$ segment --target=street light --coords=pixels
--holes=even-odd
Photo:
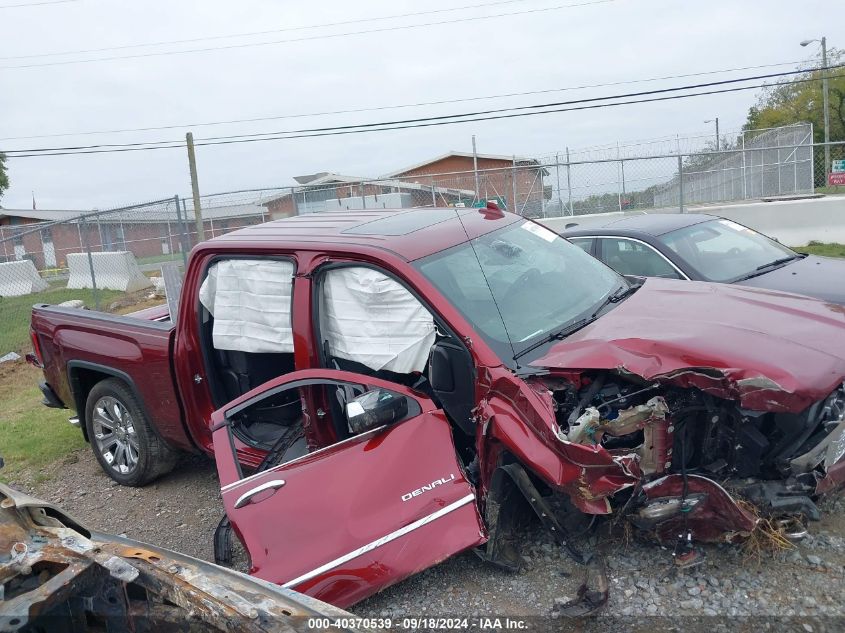
[[[720,146],[719,121],[718,117],[714,118],[716,119],[708,120],[703,121],[706,124],[715,122],[716,144],[715,148],[718,153]]]
[[[828,85],[827,68],[828,64],[827,57],[826,36],[819,39],[810,39],[799,42],[801,46],[805,47],[812,43],[817,42],[821,43],[822,55],[822,66],[823,64],[822,74],[823,109],[825,153],[825,187],[829,179],[829,171],[831,167],[830,158],[830,147],[828,144],[830,140],[829,133],[830,128],[829,119],[829,104]]]

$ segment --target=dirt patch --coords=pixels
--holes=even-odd
[[[120,487],[101,470],[90,450],[86,448],[69,453],[60,461],[36,473],[28,472],[20,474],[9,484],[60,506],[85,526],[101,531],[118,534],[172,549],[206,560],[213,560],[212,538],[214,530],[223,513],[218,480],[214,464],[204,456],[185,456],[174,472],[143,488]]]
[[[111,303],[107,306],[108,312],[116,314],[122,315],[165,304],[165,298],[151,294],[149,290],[145,290],[134,293],[131,293]]]

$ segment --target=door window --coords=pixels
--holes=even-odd
[[[303,456],[309,451],[304,429],[315,424],[337,430],[336,437],[345,439],[385,425],[399,422],[419,414],[421,410],[416,401],[388,389],[356,383],[326,380],[322,381],[311,381],[307,385],[293,385],[270,390],[245,404],[234,408],[228,413],[230,429],[234,437],[247,444],[269,451],[267,466],[274,466]],[[319,406],[312,414],[308,409],[308,388],[321,390],[334,405],[325,409]]]
[[[643,243],[623,238],[604,238],[600,239],[601,247],[601,259],[620,274],[647,277],[658,277],[680,279],[681,275],[665,258],[651,247]]]
[[[581,248],[589,254],[593,254],[592,253],[594,238],[582,237],[574,237],[570,238],[566,238],[572,243]]]
[[[437,336],[433,315],[402,284],[381,272],[368,267],[350,266],[327,270],[322,277],[319,292],[319,308],[320,332],[328,361],[339,367],[344,367],[343,361],[351,361],[375,372],[383,371],[399,374],[408,374],[425,370],[431,348]]]
[[[211,265],[199,291],[199,301],[201,305],[201,329],[213,391],[218,405],[232,400],[271,379],[292,371],[294,367],[292,325],[291,318],[294,265],[291,260],[251,259],[221,259]]]

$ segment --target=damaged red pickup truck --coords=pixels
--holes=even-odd
[[[844,308],[797,295],[705,283],[650,279],[636,286],[541,225],[493,208],[318,214],[287,219],[239,230],[196,247],[189,262],[176,326],[160,310],[122,317],[36,305],[32,325],[37,361],[44,365],[46,402],[73,407],[103,469],[123,484],[140,485],[170,468],[176,450],[203,450],[216,456],[226,514],[251,557],[252,574],[344,607],[468,547],[500,566],[516,568],[522,521],[536,515],[575,560],[588,562],[566,537],[567,513],[623,517],[636,528],[674,546],[680,559],[693,555],[693,541],[735,541],[753,532],[761,515],[818,518],[817,497],[841,486],[845,477],[845,317]],[[588,611],[604,596],[582,595]]]

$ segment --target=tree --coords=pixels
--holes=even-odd
[[[813,142],[824,142],[824,128],[821,71],[814,71],[798,75],[794,75],[765,88],[759,97],[757,104],[749,109],[747,120],[743,128],[747,130],[782,126],[803,122],[812,122],[814,132]],[[845,74],[842,69],[830,69],[828,73],[830,111],[830,141],[845,141]],[[833,66],[842,62],[845,57],[843,51],[832,49],[828,54],[828,65]],[[799,79],[811,79],[800,83],[788,83]]]
[[[5,163],[6,157],[1,151],[0,154],[0,199],[7,188],[8,190],[9,184],[9,180]]]

